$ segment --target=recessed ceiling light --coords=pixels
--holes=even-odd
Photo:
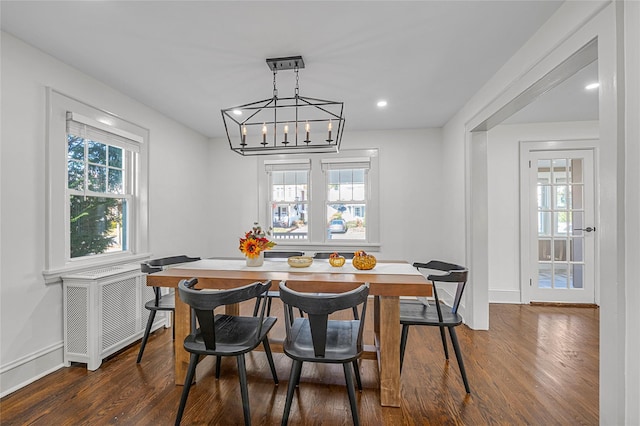
[[[595,89],[599,87],[599,83],[597,82],[589,84],[584,88],[587,90],[591,90]]]
[[[377,106],[383,108],[381,107],[386,107],[387,105],[387,101],[385,100],[381,100],[377,102]]]
[[[236,110],[233,110],[233,113],[236,115],[242,115],[242,111],[238,109],[234,109]]]

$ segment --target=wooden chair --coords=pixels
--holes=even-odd
[[[221,291],[200,291],[194,288],[198,281],[195,277],[189,280],[181,280],[178,286],[179,295],[182,301],[190,305],[196,315],[200,329],[195,329],[184,339],[184,349],[190,353],[190,360],[175,424],[179,425],[182,417],[197,365],[200,357],[210,355],[217,356],[216,377],[219,377],[219,361],[222,356],[235,356],[237,361],[245,426],[251,423],[245,361],[245,354],[253,350],[262,342],[274,381],[278,385],[278,380],[267,335],[276,322],[276,318],[264,316],[266,300],[262,305],[260,315],[248,317],[219,314],[214,313],[215,308],[252,299],[265,300],[261,296],[268,291],[271,281],[259,282],[239,288]]]
[[[157,311],[167,311],[175,313],[175,293],[171,293],[163,295],[159,287],[152,287],[154,292],[154,299],[145,303],[145,308],[150,311],[147,323],[136,362],[140,363],[145,349]],[[146,261],[141,264],[141,272],[149,274],[161,271],[168,266],[200,260],[200,257],[190,257],[183,255],[179,255]],[[175,327],[172,327],[173,336],[175,339]]]
[[[400,300],[400,321],[402,325],[401,344],[401,370],[404,358],[409,327],[415,325],[439,327],[446,360],[449,358],[445,329],[448,329],[466,392],[471,393],[467,378],[462,356],[455,329],[462,323],[462,318],[458,313],[458,309],[468,278],[468,269],[462,266],[440,261],[434,260],[427,263],[414,263],[413,266],[419,269],[428,269],[448,272],[443,275],[430,274],[426,278],[433,283],[433,290],[435,301],[435,307],[421,300]],[[457,283],[456,293],[451,307],[442,303],[438,296],[437,283]]]
[[[354,290],[339,294],[322,294],[302,293],[289,289],[285,283],[280,283],[280,296],[285,306],[285,326],[286,336],[283,346],[284,353],[293,360],[282,422],[285,426],[288,422],[295,387],[299,385],[302,365],[305,362],[342,364],[344,372],[354,425],[359,425],[359,420],[352,374],[352,366],[354,367],[358,388],[362,389],[357,361],[363,351],[362,340],[369,285],[365,284]],[[328,320],[329,313],[360,306],[360,320]],[[308,318],[293,318],[292,310],[293,306],[307,313]]]
[[[265,259],[285,259],[294,256],[302,256],[305,254],[303,252],[295,251],[276,251],[268,250],[264,251],[264,255]],[[269,316],[271,311],[272,299],[275,298],[279,298],[279,292],[276,290],[271,290],[266,293],[267,303],[267,310],[266,315]],[[256,316],[258,311],[260,302],[257,299],[254,309],[254,316]]]

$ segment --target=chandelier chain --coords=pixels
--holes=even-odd
[[[278,96],[278,91],[276,85],[276,78],[277,70],[274,70],[273,73],[273,95],[276,99]]]
[[[296,83],[295,88],[295,96],[298,97],[299,93],[299,70],[297,64],[294,70],[295,70]]]

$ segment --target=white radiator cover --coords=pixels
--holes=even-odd
[[[63,277],[64,341],[64,362],[67,367],[73,362],[87,363],[87,370],[96,370],[101,364],[103,359],[139,339],[143,336],[149,313],[144,307],[145,303],[155,297],[151,287],[146,286],[146,275],[141,272],[139,263],[107,267]],[[157,315],[152,330],[159,328],[165,323],[164,315]]]

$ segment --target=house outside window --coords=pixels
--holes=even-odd
[[[303,157],[285,155],[265,157],[259,161],[261,221],[269,224],[273,229],[272,237],[280,247],[304,250],[335,248],[336,249],[367,248],[375,250],[379,248],[378,201],[378,159],[377,150],[345,150],[338,154],[316,154]]]

